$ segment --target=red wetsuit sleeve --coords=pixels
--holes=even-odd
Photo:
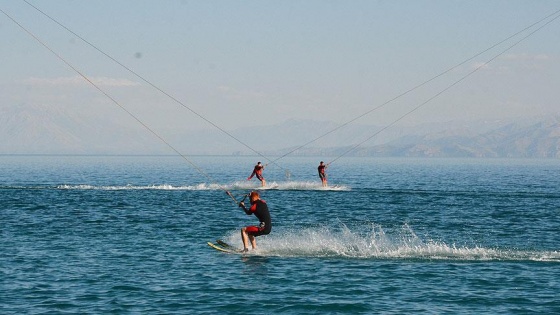
[[[249,208],[249,212],[253,213],[256,212],[257,206],[257,204],[255,203]]]
[[[249,209],[248,209],[244,206],[242,207],[243,209],[247,215],[251,215],[255,213],[257,209],[257,205],[255,202],[254,205],[253,203]]]

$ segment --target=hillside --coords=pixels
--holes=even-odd
[[[347,153],[348,156],[410,157],[455,157],[498,158],[560,158],[560,120],[557,116],[544,119],[510,123],[487,131],[479,131],[472,129],[461,128],[419,135],[407,135],[380,145],[370,146],[363,145],[351,150],[353,146],[348,146],[324,148],[307,148],[298,150],[297,155],[325,155],[336,156]],[[282,152],[277,150],[276,155]]]
[[[306,120],[290,120],[274,125],[242,127],[227,132],[246,145],[241,144],[220,131],[213,129],[194,131],[182,131],[176,127],[158,131],[166,140],[181,152],[188,155],[200,154],[243,155],[256,154],[252,149],[266,155],[283,155],[291,151],[290,155],[368,156],[391,157],[468,157],[533,158],[560,158],[560,116],[553,117],[525,119],[508,122],[504,121],[452,122],[402,127],[395,126],[379,132],[384,126],[358,125],[341,126],[333,122]],[[140,125],[126,117],[85,114],[78,108],[63,109],[50,106],[27,106],[0,107],[0,154],[175,154],[169,148]],[[373,135],[372,139],[353,149],[351,148]]]

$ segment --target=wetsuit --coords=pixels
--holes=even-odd
[[[318,167],[318,171],[320,179],[322,180],[326,180],[327,178],[327,176],[325,172],[326,165],[319,165]]]
[[[261,181],[263,180],[262,171],[263,173],[264,166],[262,165],[256,165],[252,173],[248,179],[249,180],[254,176],[255,176]]]
[[[246,229],[247,234],[254,236],[266,235],[270,233],[272,227],[271,223],[271,219],[268,207],[265,201],[258,199],[253,203],[248,210],[244,205],[242,207],[247,215],[254,214],[258,218],[260,222],[260,226],[247,226]]]

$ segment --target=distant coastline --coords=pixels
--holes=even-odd
[[[322,156],[385,157],[464,158],[560,158],[560,115],[504,121],[484,121],[429,123],[413,126],[396,126],[388,129],[361,145],[355,146],[384,126],[362,125],[348,126],[318,141],[312,140],[340,126],[335,123],[309,120],[289,120],[280,124],[255,127],[243,127],[230,131],[237,139],[242,139],[261,154],[267,156]],[[150,134],[141,128],[126,128],[122,129],[108,121],[94,130],[88,128],[95,124],[84,124],[69,117],[48,116],[43,111],[42,116],[35,116],[30,119],[12,119],[0,127],[0,133],[6,136],[0,144],[0,156],[34,155],[109,156],[172,156],[176,154]],[[160,131],[167,141],[183,154],[190,156],[251,156],[257,154],[217,130],[182,131],[174,130]]]

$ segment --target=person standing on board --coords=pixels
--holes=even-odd
[[[325,162],[321,161],[318,167],[318,173],[320,178],[322,182],[322,186],[325,187],[327,187],[327,175],[325,171],[326,167],[327,169],[328,164],[324,164],[324,163]]]
[[[266,186],[266,181],[263,176],[262,173],[264,169],[264,166],[260,163],[262,162],[258,162],[257,165],[256,164],[252,173],[247,179],[247,180],[251,180],[255,175],[261,182],[261,186],[264,187]]]
[[[243,252],[248,252],[248,244],[250,240],[252,249],[256,249],[256,236],[266,235],[270,233],[272,228],[271,219],[268,207],[265,201],[260,199],[260,194],[256,191],[252,191],[249,195],[251,206],[248,210],[242,201],[238,204],[245,212],[248,215],[254,214],[258,218],[260,222],[259,226],[248,226],[241,228],[241,233],[243,245]]]

